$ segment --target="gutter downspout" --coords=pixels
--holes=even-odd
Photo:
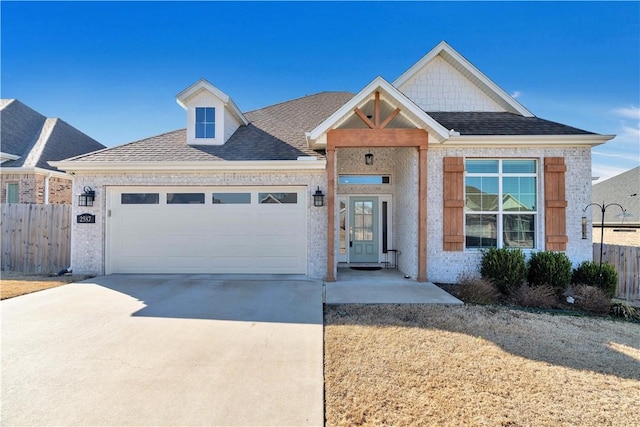
[[[50,178],[51,180],[52,174],[48,173],[45,178],[44,193],[44,204],[47,205],[49,204],[50,183]]]

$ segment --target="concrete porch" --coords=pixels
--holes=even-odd
[[[440,304],[459,305],[464,303],[430,282],[417,282],[414,277],[405,278],[403,273],[394,269],[384,269],[369,271],[354,270],[348,267],[339,267],[336,282],[325,282],[323,299],[326,304]]]

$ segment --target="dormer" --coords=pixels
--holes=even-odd
[[[187,144],[192,145],[223,145],[240,126],[249,124],[247,120],[230,97],[205,80],[201,79],[177,95],[177,103],[187,111]]]

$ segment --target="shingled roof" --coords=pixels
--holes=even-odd
[[[594,133],[535,117],[525,117],[517,114],[506,112],[426,112],[433,118],[446,128],[458,132],[462,135],[585,135]]]
[[[3,152],[19,156],[18,159],[4,162],[1,168],[33,167],[54,170],[47,162],[60,160],[105,148],[106,147],[59,118],[47,118],[19,101],[15,99],[3,99],[0,104],[0,112],[2,147]]]
[[[240,126],[224,145],[188,145],[185,128],[70,159],[77,162],[147,162],[239,160],[255,161],[284,160],[295,160],[300,156],[322,156],[322,154],[309,148],[304,134],[316,127],[353,97],[353,92],[323,92],[243,113],[250,123],[245,126]],[[447,129],[452,129],[463,135],[585,135],[593,133],[535,117],[524,117],[517,114],[505,112],[426,112]]]
[[[186,129],[182,129],[72,159],[79,162],[86,161],[94,162],[125,161],[147,162],[160,161],[262,160],[295,160],[300,156],[319,156],[319,153],[308,148],[304,133],[315,127],[354,96],[350,92],[322,92],[252,111],[244,114],[250,123],[239,128],[223,146],[201,145],[187,145]]]

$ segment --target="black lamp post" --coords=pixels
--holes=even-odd
[[[626,211],[620,204],[616,203],[610,203],[606,205],[604,201],[601,205],[596,203],[592,203],[586,206],[583,210],[585,213],[587,209],[592,206],[597,206],[601,211],[601,236],[600,249],[599,272],[599,283],[602,288],[602,269],[603,247],[604,223],[604,219],[606,210],[611,206],[618,206],[622,211],[623,216],[626,212]],[[582,221],[582,227],[583,239],[586,239],[586,217],[583,216]]]

